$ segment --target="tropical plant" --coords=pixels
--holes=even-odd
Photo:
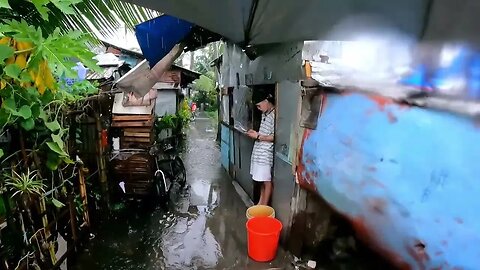
[[[157,134],[158,134],[162,131],[168,129],[174,129],[176,126],[176,115],[174,114],[167,114],[162,117],[157,117],[155,123],[155,129]]]
[[[114,34],[120,27],[122,23],[129,29],[133,29],[135,25],[144,21],[157,17],[161,13],[118,0],[0,0],[0,22],[5,22],[9,20],[24,20],[33,26],[41,28],[44,33],[51,33],[54,29],[58,28],[65,32],[69,30],[80,30],[86,33],[92,33],[99,31],[103,34]]]
[[[158,136],[162,131],[170,129],[176,135],[180,135],[183,129],[188,125],[191,120],[191,113],[190,108],[187,101],[183,100],[180,105],[179,111],[175,114],[167,114],[162,117],[157,117],[155,124],[155,131]]]
[[[42,180],[38,178],[37,171],[31,171],[27,168],[27,172],[18,173],[12,169],[12,175],[5,175],[6,178],[5,185],[14,192],[12,196],[13,197],[29,198],[33,195],[37,195],[41,196],[44,192],[45,185]]]
[[[35,20],[28,13],[11,19],[0,18],[0,134],[12,133],[10,148],[0,149],[0,158],[5,154],[0,163],[2,171],[9,170],[9,174],[3,179],[7,190],[12,193],[19,211],[15,211],[21,221],[21,227],[24,237],[24,244],[29,245],[26,236],[35,232],[36,223],[31,212],[32,206],[38,203],[43,214],[47,211],[46,204],[47,200],[57,207],[65,206],[54,197],[64,197],[67,191],[66,184],[70,181],[63,176],[66,171],[75,173],[75,166],[69,166],[73,162],[70,158],[68,140],[70,136],[69,123],[73,120],[69,115],[69,111],[81,109],[87,96],[98,92],[98,89],[87,81],[75,82],[72,86],[67,79],[77,79],[77,72],[73,69],[79,61],[92,70],[100,71],[92,59],[94,55],[87,47],[92,37],[79,31],[68,31],[57,28],[48,29],[44,26],[40,27],[31,22]],[[32,0],[36,13],[49,12],[56,8],[68,12],[78,0]],[[0,0],[0,13],[7,10],[14,14],[19,11],[7,9],[7,5],[21,2],[30,3],[23,0],[8,1]],[[48,188],[52,198],[47,198],[44,191],[47,187],[46,182],[40,175],[49,176]],[[56,259],[51,242],[49,248],[53,263]],[[43,226],[49,225],[47,215],[42,215]],[[4,165],[9,163],[13,165],[11,169]],[[21,249],[18,254],[24,253]],[[52,15],[49,19],[56,18]]]
[[[2,105],[0,109],[0,127],[2,131],[9,126],[20,131],[20,140],[26,140],[31,142],[36,150],[43,150],[47,167],[55,171],[62,162],[71,163],[67,149],[64,141],[67,134],[64,122],[66,109],[85,95],[99,91],[87,82],[78,82],[71,87],[62,81],[58,82],[56,78],[77,77],[74,68],[78,60],[93,70],[99,70],[92,58],[94,54],[88,50],[85,44],[89,42],[89,37],[77,31],[72,31],[62,34],[58,28],[45,38],[40,29],[30,25],[25,21],[18,21],[12,20],[0,25],[0,96],[2,100]],[[73,2],[77,0],[65,0],[61,3],[65,4],[69,1]],[[0,158],[4,151],[0,149]],[[30,136],[23,136],[26,132]]]

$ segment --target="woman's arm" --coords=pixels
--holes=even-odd
[[[274,142],[274,135],[260,135],[257,131],[251,130],[250,129],[247,133],[248,136],[253,139],[260,141],[270,142]]]
[[[261,141],[270,142],[274,142],[274,135],[258,135],[258,140]]]

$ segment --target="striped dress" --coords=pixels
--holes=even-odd
[[[256,164],[264,166],[268,166],[273,167],[273,156],[274,144],[273,142],[259,141],[255,141],[252,153],[251,160],[251,165]],[[268,113],[263,114],[262,119],[259,130],[259,134],[262,136],[274,135],[275,119],[275,111],[274,109]]]

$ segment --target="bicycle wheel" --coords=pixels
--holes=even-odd
[[[173,161],[172,165],[172,169],[175,176],[175,181],[179,184],[181,188],[184,188],[186,184],[186,170],[183,162],[180,157],[177,156]]]

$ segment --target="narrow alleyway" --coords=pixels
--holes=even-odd
[[[216,133],[214,122],[203,115],[199,116],[188,132],[188,143],[184,156],[184,161],[187,168],[187,179],[189,186],[186,190],[177,194],[168,212],[158,209],[153,212],[145,212],[139,207],[127,207],[121,210],[113,217],[105,221],[95,233],[97,237],[88,244],[87,249],[76,258],[73,266],[68,266],[68,270],[93,269],[261,269],[292,269],[291,260],[282,250],[274,262],[265,264],[255,263],[248,258],[246,245],[245,214],[246,206],[235,190],[230,178],[221,167],[219,160],[219,149],[215,141]]]

